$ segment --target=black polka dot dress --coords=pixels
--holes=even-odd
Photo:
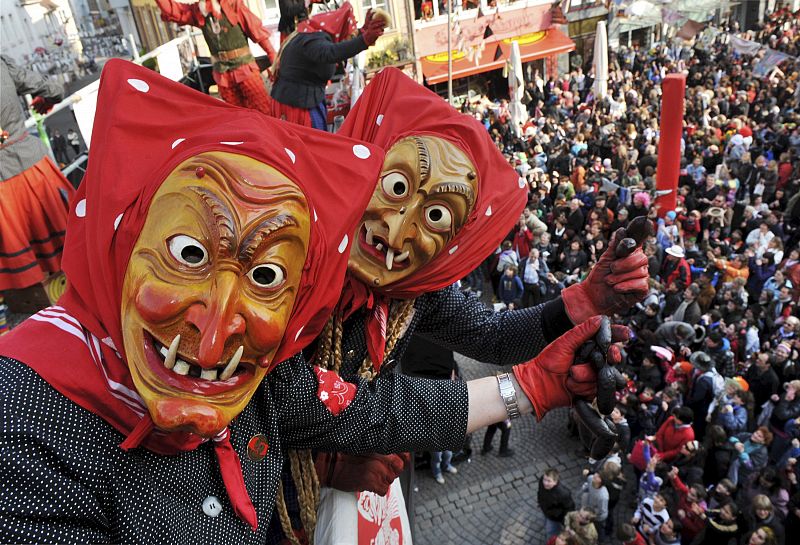
[[[117,446],[125,438],[100,417],[84,409],[60,394],[23,363],[0,356],[0,405],[2,412],[0,443],[0,543],[227,543],[268,543],[267,534],[283,465],[285,448],[329,449],[350,452],[386,452],[450,448],[462,441],[466,428],[467,404],[466,384],[440,398],[433,382],[390,374],[369,385],[355,379],[358,389],[349,407],[335,417],[317,397],[317,376],[300,356],[281,364],[268,377],[246,408],[230,425],[231,442],[240,459],[245,485],[258,515],[258,530],[254,531],[235,515],[227,497],[212,444],[204,443],[193,451],[171,456],[158,455],[141,448],[126,453]],[[265,435],[269,447],[265,458],[257,462],[247,457],[247,444],[257,434]]]

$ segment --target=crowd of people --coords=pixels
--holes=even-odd
[[[638,216],[649,216],[657,225],[657,234],[644,244],[651,276],[649,297],[629,313],[613,317],[633,330],[622,368],[629,382],[611,416],[620,436],[613,453],[604,460],[589,460],[581,490],[568,490],[554,468],[541,476],[538,499],[547,521],[548,544],[604,543],[785,545],[800,529],[800,468],[800,326],[797,303],[800,292],[800,222],[798,156],[800,152],[800,113],[798,107],[800,66],[792,58],[761,79],[752,73],[758,58],[734,52],[730,43],[729,27],[725,27],[708,47],[664,44],[649,49],[623,48],[612,58],[607,97],[596,98],[591,76],[578,69],[557,79],[531,81],[526,88],[530,118],[517,132],[505,102],[493,103],[484,97],[465,103],[461,110],[476,116],[530,187],[529,205],[497,253],[464,281],[462,290],[480,291],[489,273],[497,305],[514,308],[534,306],[555,297],[563,288],[581,280],[601,256],[613,232]],[[688,77],[677,207],[662,211],[656,191],[661,82],[666,74],[683,71]],[[742,36],[794,55],[800,45],[798,17],[780,9],[757,29]]]

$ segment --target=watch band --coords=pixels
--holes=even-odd
[[[499,393],[505,404],[509,419],[515,419],[521,416],[517,399],[517,394],[509,373],[500,373],[496,376],[498,383]]]

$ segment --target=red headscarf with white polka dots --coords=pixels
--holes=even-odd
[[[339,297],[351,243],[351,237],[370,198],[383,161],[381,148],[287,123],[209,97],[130,62],[113,59],[106,64],[101,80],[87,173],[71,205],[63,261],[69,287],[57,306],[36,315],[0,340],[0,353],[28,364],[54,388],[79,405],[105,419],[127,437],[123,449],[141,445],[157,453],[170,454],[196,448],[204,439],[188,433],[163,433],[153,429],[126,365],[121,327],[121,293],[129,259],[144,224],[152,198],[170,172],[186,159],[207,151],[225,151],[242,154],[272,166],[296,183],[306,197],[312,219],[307,261],[291,265],[304,267],[295,303],[282,341],[271,366],[297,353],[318,335]],[[243,518],[255,526],[255,512],[245,490],[236,454],[231,447],[226,429],[215,440],[222,473],[236,511]]]
[[[319,13],[308,19],[299,22],[297,26],[297,32],[305,33],[312,32],[325,32],[330,35],[332,39],[335,43],[349,38],[357,31],[357,25],[352,6],[349,2],[345,2],[341,7],[335,10],[327,12]]]
[[[410,299],[448,286],[465,277],[493,252],[517,221],[527,201],[527,185],[498,150],[484,126],[474,118],[457,111],[439,96],[413,81],[396,68],[384,68],[370,83],[351,111],[337,134],[360,139],[377,145],[386,150],[403,138],[412,135],[427,135],[446,139],[469,157],[478,174],[478,186],[475,204],[467,220],[458,232],[432,261],[408,277],[385,287],[367,286],[349,276],[342,301],[346,313],[366,304],[374,308],[367,323],[367,339],[371,358],[377,367],[383,359],[384,349],[380,340],[385,337],[385,299]]]

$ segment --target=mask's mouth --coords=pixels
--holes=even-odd
[[[202,367],[194,357],[182,352],[180,348],[180,334],[171,340],[167,346],[147,331],[143,331],[144,350],[148,366],[158,379],[173,389],[203,396],[211,396],[228,392],[242,386],[255,377],[255,364],[241,360],[244,348],[240,346],[229,360],[221,362],[210,368]]]
[[[391,249],[384,235],[374,232],[372,228],[367,226],[366,223],[362,225],[359,238],[359,246],[364,254],[386,267],[390,271],[407,269],[410,265],[409,250],[398,253]]]

